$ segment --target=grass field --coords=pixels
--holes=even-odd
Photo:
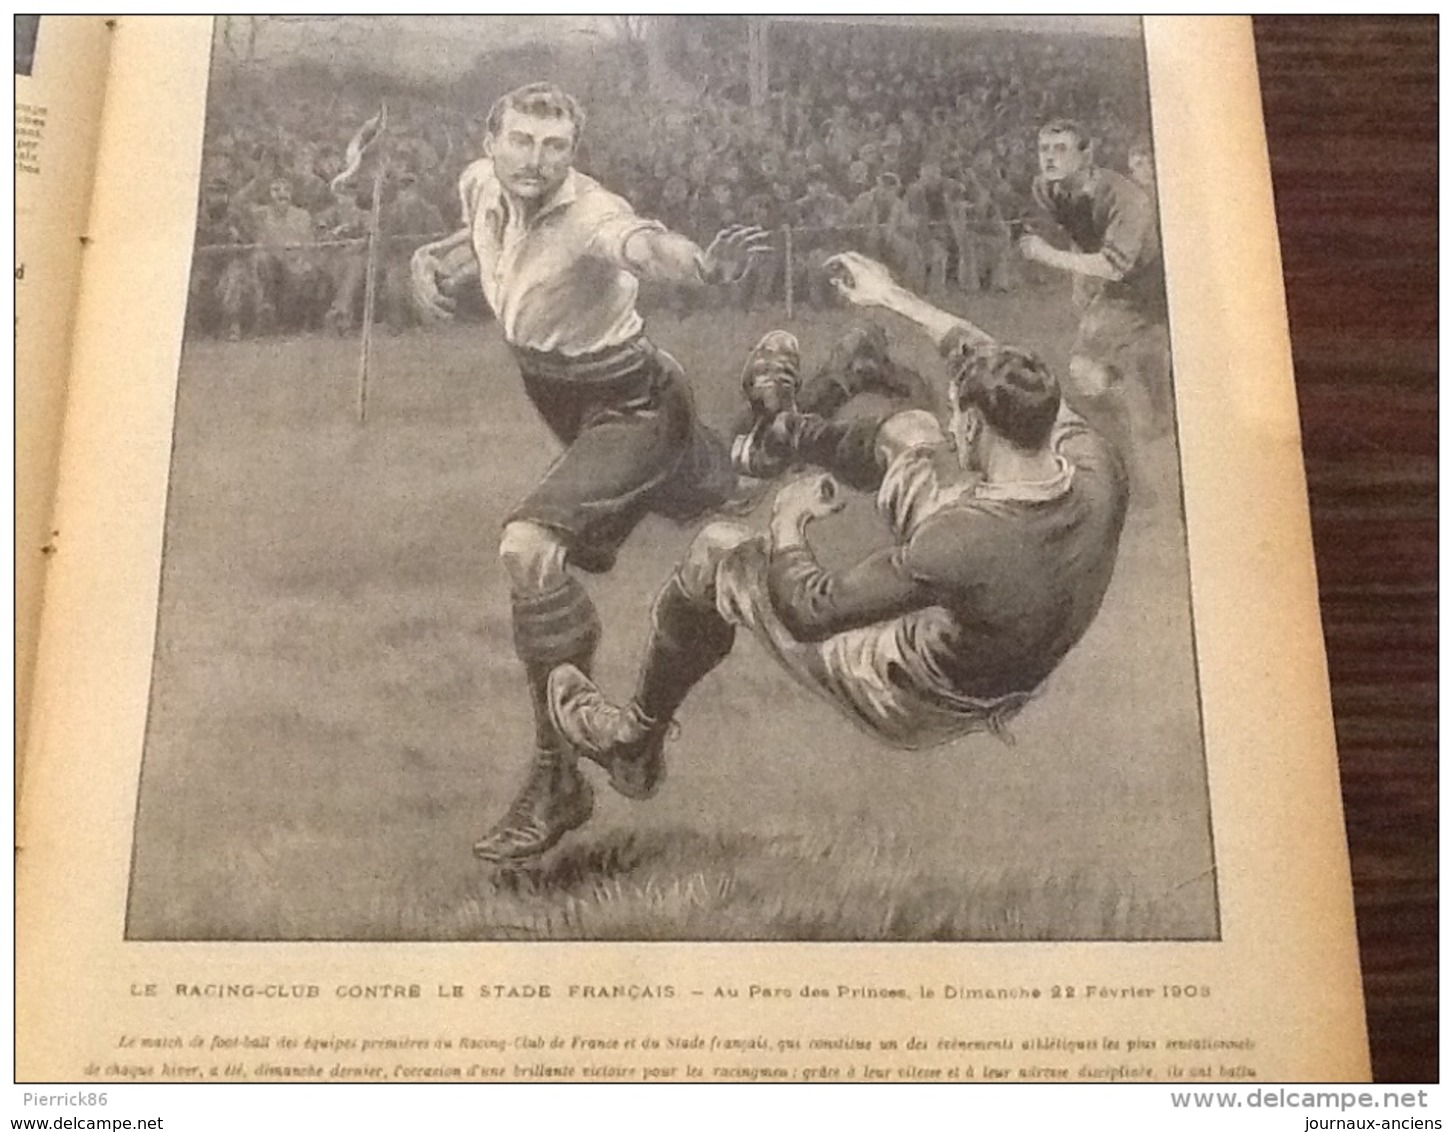
[[[531,727],[510,639],[507,592],[494,549],[502,517],[554,456],[494,327],[458,326],[378,340],[368,424],[354,420],[356,343],[318,336],[272,341],[187,343],[180,381],[153,694],[142,774],[128,934],[137,939],[902,939],[1211,938],[1218,930],[1187,597],[1188,581],[1170,441],[1155,456],[1167,482],[1160,505],[1131,519],[1110,593],[1095,625],[1016,724],[1014,745],[980,735],[936,751],[908,755],[877,746],[790,682],[745,641],[684,708],[663,792],[649,803],[629,803],[598,782],[596,819],[532,872],[501,878],[474,861],[469,846],[508,804],[529,760]],[[629,690],[651,597],[692,534],[652,518],[636,533],[612,575],[590,582],[607,631],[596,670],[609,691]],[[648,319],[652,336],[686,365],[707,420],[724,425],[735,407],[738,360],[774,316],[719,313]],[[1066,298],[1051,292],[977,300],[972,314],[989,329],[1063,364],[1074,327]],[[817,539],[826,560],[842,560],[881,538],[871,507],[857,501]],[[844,311],[796,319],[810,365],[850,320]],[[933,349],[892,324],[896,351],[936,375]]]

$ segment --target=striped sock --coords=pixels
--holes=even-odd
[[[560,664],[571,663],[588,674],[601,633],[599,617],[592,601],[581,583],[572,576],[560,586],[545,592],[512,595],[512,614],[515,649],[526,671],[534,715],[537,745],[542,750],[559,749],[562,745],[550,718],[547,689],[549,673]]]

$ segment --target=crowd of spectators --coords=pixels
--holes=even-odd
[[[883,259],[913,288],[931,293],[1010,289],[1024,284],[1025,266],[1011,244],[1012,225],[1029,212],[1038,125],[1054,117],[1076,117],[1097,140],[1097,160],[1124,170],[1148,127],[1141,61],[1134,41],[998,33],[990,35],[855,25],[772,23],[769,35],[770,78],[765,98],[751,104],[744,20],[691,19],[673,40],[665,75],[641,73],[610,90],[585,92],[590,119],[577,164],[646,213],[701,241],[731,223],[755,224],[778,232],[774,250],[732,297],[745,308],[781,301],[789,285],[800,303],[824,304],[833,297],[819,264],[834,252],[854,248]],[[214,87],[206,141],[193,310],[199,328],[228,336],[324,326],[347,332],[361,316],[371,184],[366,178],[342,194],[329,191],[352,134],[378,107],[378,97],[340,83],[240,76]],[[388,99],[389,174],[381,186],[383,244],[375,309],[391,328],[410,323],[406,259],[423,238],[459,224],[455,186],[462,167],[479,156],[486,108],[394,92]],[[698,296],[667,288],[655,300],[685,311]]]
[[[346,334],[362,317],[373,193],[372,177],[359,177],[335,193],[330,184],[344,170],[348,144],[356,130],[380,109],[378,98],[297,78],[280,86],[240,77],[215,87],[209,108],[189,319],[196,330],[231,337],[325,327]],[[408,292],[408,257],[425,238],[446,231],[457,219],[456,181],[463,166],[476,156],[484,120],[424,99],[393,95],[388,99],[387,172],[379,184],[381,252],[378,258],[375,313],[394,331],[410,325],[415,318]]]

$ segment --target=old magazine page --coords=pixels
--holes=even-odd
[[[15,44],[15,402],[17,419],[25,424],[16,432],[16,681],[17,769],[22,755],[39,627],[45,562],[58,537],[51,525],[66,381],[98,132],[106,77],[110,32],[103,17],[62,17],[30,15],[14,18]]]
[[[18,837],[18,1079],[27,1081],[1358,1080],[1369,1071],[1277,249],[1249,25],[1236,19],[569,17],[130,19],[117,29],[66,431],[33,744]]]

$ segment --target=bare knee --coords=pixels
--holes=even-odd
[[[565,570],[566,547],[557,533],[539,524],[518,519],[507,524],[503,530],[499,546],[499,555],[514,592],[526,593],[550,590],[563,583],[567,576]]]
[[[915,409],[897,413],[887,419],[879,428],[875,440],[879,460],[885,466],[903,452],[918,447],[930,446],[943,442],[946,438],[943,428],[931,412]]]
[[[714,592],[716,570],[730,551],[754,537],[749,529],[738,524],[723,522],[714,522],[703,528],[690,545],[678,571],[681,585],[688,596],[700,600],[710,599]]]
[[[1108,393],[1112,383],[1112,375],[1107,367],[1086,357],[1077,355],[1071,358],[1069,365],[1069,375],[1076,390],[1084,396],[1098,397]]]

